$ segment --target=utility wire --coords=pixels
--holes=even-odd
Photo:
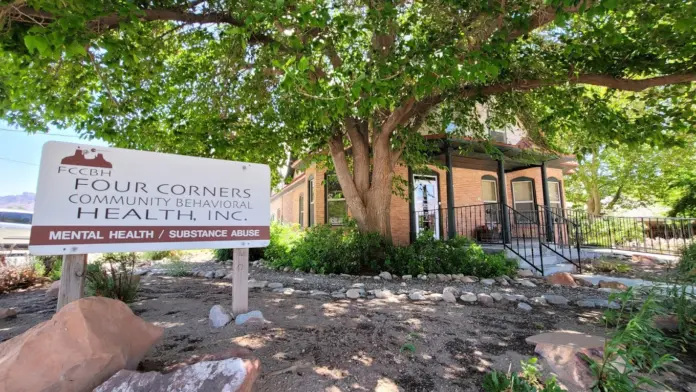
[[[25,164],[35,166],[39,166],[38,164],[22,161],[12,159],[1,157],[0,156],[0,160],[3,160],[11,162]]]
[[[80,138],[79,136],[66,134],[50,133],[31,133],[21,130],[17,130],[4,128],[0,128],[0,131],[7,132],[24,133],[28,135],[33,135],[54,136],[61,137],[76,138]]]

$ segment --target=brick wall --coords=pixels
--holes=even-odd
[[[314,178],[315,210],[315,224],[326,224],[325,209],[325,193],[324,180],[326,170],[313,165],[306,170],[303,178],[288,187],[278,194],[273,196],[271,203],[271,214],[276,214],[276,219],[285,223],[299,223],[299,196],[304,195],[305,210],[304,215],[304,225],[308,226],[309,218],[308,193],[307,186],[309,178]],[[462,157],[453,157],[453,165],[467,165],[467,167],[453,167],[454,197],[455,206],[467,206],[483,204],[482,195],[482,185],[481,181],[483,176],[491,176],[497,179],[497,164],[493,161],[479,160]],[[404,189],[404,196],[392,195],[391,208],[391,226],[393,242],[404,245],[410,243],[410,221],[411,217],[409,205],[410,190]],[[511,185],[512,180],[522,177],[528,177],[534,181],[535,197],[538,204],[543,204],[543,197],[541,185],[541,172],[539,168],[530,168],[506,174],[506,188],[509,205],[513,204]],[[439,197],[440,207],[444,209],[447,205],[446,170],[430,165],[429,170],[438,176]],[[565,194],[562,169],[547,168],[548,178],[553,177],[561,181],[561,187],[562,199],[565,206]],[[395,169],[395,176],[401,177],[406,185],[409,181],[408,174],[408,167],[398,165]],[[441,215],[442,230],[446,233],[446,214]],[[277,216],[278,208],[282,213]]]

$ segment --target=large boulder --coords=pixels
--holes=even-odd
[[[562,286],[573,287],[577,286],[575,280],[571,274],[566,272],[558,272],[546,277],[547,283],[553,285],[557,284]]]
[[[599,361],[603,358],[604,338],[570,331],[558,331],[533,336],[526,339],[528,343],[536,345],[535,352],[552,373],[556,375],[561,382],[567,386],[574,386],[573,390],[588,390],[596,381],[593,376],[588,364],[585,360],[585,356]]]
[[[78,300],[65,306],[52,318],[9,340],[0,344],[0,391],[25,392],[41,391],[64,392],[87,392],[98,386],[122,369],[135,369],[148,351],[162,337],[163,329],[146,322],[133,314],[127,305],[119,301],[101,297],[92,297]]]
[[[229,358],[223,360],[198,362],[191,365],[180,367],[169,373],[149,372],[143,373],[127,370],[121,370],[103,384],[96,388],[93,392],[109,392],[113,391],[132,392],[163,392],[176,391],[199,392],[250,392],[254,383],[260,372],[260,362],[256,359]]]
[[[56,281],[52,282],[45,294],[47,297],[56,298],[58,297],[59,293],[60,283],[60,279]]]

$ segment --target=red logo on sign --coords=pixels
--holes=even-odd
[[[66,157],[61,160],[61,164],[66,165],[72,165],[93,167],[108,168],[112,168],[112,164],[110,162],[106,161],[102,153],[97,153],[94,158],[88,158],[87,155],[96,153],[98,151],[93,148],[90,150],[85,150],[77,148],[74,155]]]

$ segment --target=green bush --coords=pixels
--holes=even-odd
[[[271,229],[271,242],[265,252],[267,260],[277,267],[289,267],[306,271],[313,270],[320,273],[375,274],[385,270],[400,275],[417,275],[423,273],[441,273],[446,274],[459,273],[484,277],[492,277],[504,274],[511,275],[517,270],[517,264],[514,260],[506,259],[503,254],[486,254],[481,247],[466,238],[459,237],[446,241],[436,240],[431,233],[424,233],[411,245],[404,247],[395,246],[376,233],[360,233],[353,223],[343,227],[333,227],[326,225],[315,226],[307,229],[303,232],[297,227],[292,226],[274,225]]]
[[[62,263],[62,256],[35,256],[33,268],[39,276],[47,277],[54,281],[59,280],[61,275]]]
[[[680,260],[678,266],[679,274],[681,279],[687,281],[696,281],[696,243],[692,243],[692,244],[682,249]]]
[[[180,252],[173,250],[165,250],[163,251],[147,251],[142,254],[142,258],[146,260],[161,260],[166,258],[171,259],[180,259]]]
[[[213,252],[215,261],[225,262],[229,260],[233,260],[233,249],[214,249]],[[264,258],[264,248],[249,248],[249,259],[253,261]]]
[[[188,266],[187,266],[185,262],[179,259],[175,259],[166,264],[163,268],[167,271],[167,275],[177,277],[181,277],[190,275],[190,270]]]
[[[88,264],[86,272],[86,290],[88,295],[101,296],[120,300],[126,303],[134,302],[136,296],[139,283],[139,276],[134,276],[133,272],[138,258],[135,253],[109,253],[102,256],[96,263]]]
[[[540,371],[536,367],[537,358],[533,357],[526,362],[521,362],[522,370],[521,374],[515,374],[505,373],[494,370],[484,376],[483,388],[485,392],[562,392],[563,390],[558,384],[554,376],[543,381]]]

